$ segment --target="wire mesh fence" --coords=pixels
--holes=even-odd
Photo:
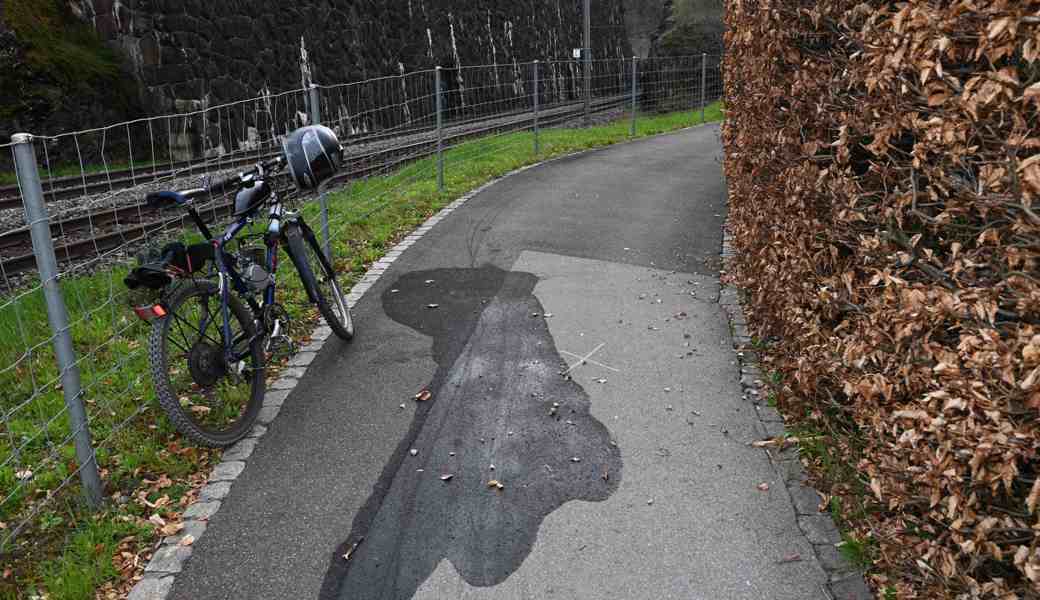
[[[696,111],[723,96],[719,56],[591,60],[587,91],[583,63],[571,59],[425,70],[355,82],[273,93],[219,106],[186,106],[184,112],[49,136],[18,136],[0,149],[0,279],[0,556],[13,552],[53,515],[78,514],[105,501],[119,477],[140,477],[142,448],[154,447],[156,437],[173,431],[155,407],[147,353],[148,326],[129,311],[133,299],[122,281],[139,251],[173,240],[197,241],[199,236],[181,211],[151,209],[142,202],[148,192],[196,187],[207,178],[219,178],[279,154],[282,138],[300,126],[319,122],[335,130],[346,149],[344,167],[321,204],[306,196],[293,199],[311,222],[320,222],[339,267],[356,280],[366,260],[352,244],[349,233],[377,212],[391,208],[425,214],[432,209],[417,190],[456,189],[478,170],[477,162],[523,146],[537,154],[541,130],[636,118],[647,112]],[[234,199],[215,194],[195,204],[204,220],[219,227],[230,220]],[[289,309],[306,324],[313,315],[302,293],[299,307]],[[287,177],[274,182],[293,197]]]

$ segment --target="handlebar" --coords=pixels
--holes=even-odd
[[[237,191],[255,176],[279,170],[284,164],[284,157],[278,156],[272,159],[258,163],[251,169],[216,182],[211,182],[205,187],[191,189],[180,191],[164,191],[148,193],[146,197],[146,203],[149,207],[156,208],[172,204],[183,205],[195,198],[208,195],[220,195],[230,191]]]

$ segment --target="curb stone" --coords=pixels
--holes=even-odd
[[[234,481],[245,468],[246,460],[278,414],[283,404],[332,334],[332,331],[322,319],[307,344],[303,344],[276,381],[268,385],[257,423],[246,437],[227,451],[213,471],[196,504],[189,508],[185,515],[199,504],[206,504],[207,508],[195,510],[208,512],[206,517],[185,520],[185,529],[176,535],[163,538],[156,546],[157,550],[146,567],[144,578],[133,587],[127,600],[165,600],[172,588],[175,574],[181,571],[183,564],[190,558],[193,546],[177,546],[187,528],[195,526],[200,535],[193,535],[197,542],[205,528],[205,522],[218,511],[223,500],[229,493]],[[658,134],[565,154],[515,169],[468,192],[444,207],[405,237],[369,268],[364,277],[352,287],[346,298],[349,308],[353,308],[371,287],[408,248],[418,241],[437,224],[456,209],[502,180],[536,167],[607,149],[621,144],[685,131],[717,124],[709,122]],[[236,449],[245,440],[253,440],[248,452]],[[199,529],[194,523],[203,524]]]
[[[819,511],[820,494],[805,483],[807,477],[795,450],[774,451],[763,449],[787,490],[800,529],[813,548],[815,561],[829,578],[824,591],[833,600],[873,600],[874,596],[861,573],[845,559],[838,549],[840,534],[830,515]],[[784,422],[781,414],[763,401],[763,378],[756,360],[756,353],[750,350],[751,340],[739,290],[720,281],[721,290],[717,300],[727,317],[741,371],[740,380],[743,399],[752,403],[759,418],[755,428],[761,439],[774,438],[784,434]],[[736,256],[728,219],[723,227],[723,242],[721,254],[724,264]]]
[[[173,576],[156,577],[146,575],[143,579],[136,584],[128,596],[127,600],[162,600],[167,596],[172,587],[173,581]]]

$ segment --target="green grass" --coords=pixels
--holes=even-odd
[[[877,544],[874,540],[866,539],[860,539],[848,532],[842,532],[842,541],[838,547],[840,552],[851,565],[860,569],[864,569],[868,568],[873,564],[877,551]]]
[[[876,540],[862,536],[862,530],[857,526],[867,520],[872,511],[878,510],[864,477],[857,467],[855,457],[861,455],[865,442],[857,429],[843,415],[830,414],[823,416],[808,415],[802,420],[789,426],[792,435],[799,438],[799,452],[802,458],[807,461],[815,482],[815,487],[831,493],[827,509],[841,533],[842,541],[838,549],[851,566],[863,570],[869,570],[877,558],[878,546]]]
[[[62,290],[67,304],[91,428],[108,496],[129,496],[132,501],[93,515],[78,500],[74,455],[67,438],[63,396],[53,358],[44,300],[39,290],[22,293],[15,301],[0,298],[0,409],[10,416],[0,422],[0,464],[8,460],[18,445],[16,463],[0,468],[0,521],[12,527],[51,493],[56,497],[0,557],[0,562],[12,565],[12,577],[0,579],[0,598],[17,598],[28,589],[48,593],[51,600],[87,600],[99,583],[117,577],[111,569],[112,543],[135,527],[143,547],[154,542],[156,536],[145,520],[152,512],[169,517],[177,500],[193,486],[191,475],[207,470],[219,457],[219,452],[185,446],[157,406],[148,375],[145,352],[148,327],[133,316],[122,280],[126,268],[116,268],[90,275],[63,279]],[[432,214],[467,191],[508,172],[540,160],[631,139],[628,120],[587,129],[550,129],[541,131],[541,154],[534,154],[532,132],[506,134],[465,143],[446,152],[445,190],[438,193],[433,158],[412,163],[391,174],[359,181],[329,196],[334,257],[345,287],[351,287],[372,263]],[[278,297],[295,320],[295,337],[302,338],[316,317],[289,262],[283,260]],[[637,137],[671,131],[700,123],[700,113],[640,115]],[[161,495],[148,484],[165,474],[174,484],[161,491],[173,500],[165,509],[151,510],[134,499],[143,490],[151,502]],[[318,230],[317,202],[303,206],[304,217]],[[20,486],[16,472],[29,466],[36,472]],[[715,104],[707,110],[708,120],[721,120],[721,108]]]
[[[95,590],[103,582],[115,578],[118,574],[113,564],[112,557],[121,541],[128,537],[148,535],[149,530],[132,523],[111,518],[107,515],[101,514],[88,520],[77,529],[63,549],[61,555],[43,562],[40,566],[42,586],[52,598],[93,598]]]

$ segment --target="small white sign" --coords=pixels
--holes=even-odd
[[[573,50],[573,58],[578,59],[582,58],[582,49],[580,48],[576,48],[574,49]]]

